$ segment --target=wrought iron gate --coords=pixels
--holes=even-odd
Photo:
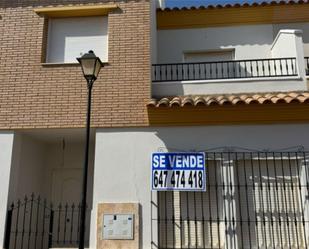
[[[78,247],[79,230],[81,206],[73,204],[60,204],[55,207],[45,199],[43,201],[40,197],[36,197],[32,194],[30,198],[26,196],[23,201],[19,200],[11,205],[7,213],[7,217],[4,247],[6,249],[46,249],[54,247],[67,247]],[[89,226],[87,226],[86,232],[86,236],[89,237]],[[90,213],[87,211],[87,221],[90,221]],[[88,238],[86,244],[90,243]]]
[[[160,192],[152,194],[152,242],[153,248],[166,249],[185,248],[183,249],[198,248],[253,249],[257,248],[288,249],[305,249],[309,247],[309,153],[301,152],[243,152],[223,153],[206,153],[207,192]]]

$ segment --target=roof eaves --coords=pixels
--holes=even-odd
[[[309,0],[290,0],[286,1],[271,1],[255,2],[247,3],[249,2],[237,3],[232,4],[232,3],[213,5],[215,4],[197,6],[181,7],[175,7],[171,8],[167,7],[168,8],[158,8],[158,11],[182,11],[195,10],[214,9],[229,8],[250,7],[266,6],[283,5],[305,4],[307,4]]]
[[[167,107],[202,106],[208,107],[211,106],[239,105],[246,105],[257,104],[261,105],[266,104],[309,104],[309,92],[307,91],[305,92],[267,93],[263,94],[255,93],[257,94],[240,94],[218,95],[205,95],[185,96],[165,97],[157,99],[153,99],[148,102],[148,107]]]

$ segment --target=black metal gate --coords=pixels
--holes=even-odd
[[[160,192],[152,194],[152,242],[153,248],[166,249],[212,248],[221,249],[268,249],[309,249],[309,153],[303,152],[236,152],[226,153],[206,153],[207,188],[205,192]]]
[[[40,197],[35,197],[33,193],[29,199],[26,195],[23,201],[19,200],[11,205],[7,213],[7,221],[6,223],[4,249],[46,249],[54,247],[78,247],[79,230],[80,220],[81,205],[70,204],[60,204],[55,207],[45,199],[41,199]],[[86,246],[89,242],[89,229],[90,213],[87,211]]]

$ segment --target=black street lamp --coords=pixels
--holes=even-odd
[[[87,191],[88,170],[89,150],[90,131],[91,109],[91,98],[93,83],[97,78],[100,70],[104,65],[99,58],[95,55],[93,51],[89,51],[89,52],[85,54],[80,58],[76,58],[80,64],[82,68],[83,74],[87,82],[88,94],[88,106],[87,113],[86,136],[85,156],[83,176],[82,196],[81,211],[81,215],[79,243],[79,249],[84,249],[85,235],[85,225],[86,213]]]

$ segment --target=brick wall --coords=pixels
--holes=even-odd
[[[47,128],[57,128],[84,127],[87,107],[87,92],[86,83],[82,75],[79,65],[57,66],[47,66],[41,65],[42,55],[42,47],[44,51],[44,18],[37,15],[32,11],[34,7],[58,6],[62,4],[92,4],[103,3],[110,4],[110,1],[61,0],[0,0],[0,7],[0,129]],[[148,126],[147,110],[146,104],[150,97],[150,5],[149,0],[128,0],[126,1],[116,1],[120,8],[109,14],[109,66],[102,69],[98,79],[95,83],[93,94],[92,127]]]

